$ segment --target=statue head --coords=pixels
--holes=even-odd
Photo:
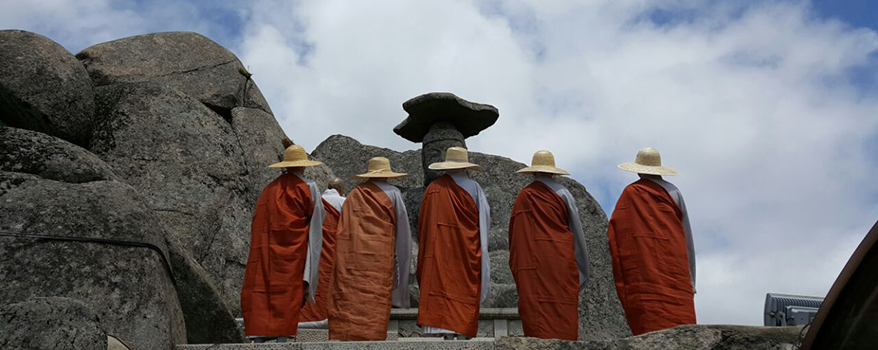
[[[466,148],[465,138],[462,133],[455,128],[454,125],[448,122],[439,122],[431,126],[429,132],[423,137],[422,152],[422,164],[425,174],[425,186],[442,175],[442,171],[431,170],[427,167],[432,163],[444,161],[444,157],[447,149],[451,147],[461,147]]]

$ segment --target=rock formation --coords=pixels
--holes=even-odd
[[[16,30],[2,30],[0,34],[0,101],[0,124],[43,132],[72,142],[82,146],[87,144],[94,111],[94,95],[91,82],[85,69],[74,56],[57,43],[43,36],[33,33]]]
[[[445,152],[450,147],[466,147],[465,139],[475,135],[495,123],[499,116],[498,110],[493,106],[471,102],[458,97],[451,93],[435,92],[421,95],[413,98],[403,103],[403,109],[409,113],[408,117],[393,129],[395,133],[410,141],[422,144],[422,165],[425,176],[424,181],[424,186],[441,176],[442,172],[429,169],[430,164],[444,160]]]
[[[76,299],[84,303],[99,317],[102,330],[118,336],[140,349],[165,349],[172,345],[186,341],[184,321],[168,262],[165,236],[156,216],[132,186],[119,181],[109,167],[87,151],[65,141],[40,133],[8,127],[0,127],[0,213],[0,229],[4,234],[0,241],[0,280],[5,281],[0,293],[0,300],[11,303],[22,302],[32,297],[62,297]],[[42,154],[46,156],[32,158],[31,154]]]
[[[239,293],[249,245],[249,225],[254,204],[263,187],[279,173],[264,167],[281,157],[280,140],[286,137],[248,72],[232,53],[197,33],[161,33],[126,38],[88,48],[75,57],[46,37],[23,31],[0,31],[0,126],[0,205],[0,229],[27,237],[0,236],[0,278],[9,284],[0,292],[6,301],[17,302],[33,295],[81,300],[99,315],[101,328],[139,349],[160,349],[188,341],[202,343],[242,341],[234,317],[239,314]],[[77,241],[84,238],[121,240],[159,248],[155,250]],[[309,172],[318,179],[333,176],[326,166]],[[78,240],[59,241],[34,239],[43,233]]]

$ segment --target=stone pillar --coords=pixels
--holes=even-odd
[[[403,109],[409,113],[408,117],[394,128],[394,132],[407,140],[417,143],[422,143],[422,164],[425,175],[425,186],[440,176],[441,172],[431,171],[428,167],[431,163],[443,161],[447,149],[454,146],[466,148],[465,139],[478,134],[495,123],[499,116],[498,110],[490,105],[471,102],[446,92],[433,92],[417,96],[403,103]]]
[[[425,186],[442,175],[441,171],[430,170],[428,167],[432,163],[444,161],[445,153],[448,148],[453,147],[466,147],[465,139],[462,133],[456,129],[454,125],[448,122],[439,122],[431,126],[428,132],[423,138],[422,151],[422,164],[425,176],[424,181]]]

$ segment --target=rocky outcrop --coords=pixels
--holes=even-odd
[[[39,131],[82,145],[87,144],[94,111],[94,95],[91,81],[84,67],[77,61],[75,57],[60,45],[45,37],[37,34],[18,30],[2,30],[0,34],[0,101],[0,125],[4,125]]]
[[[85,49],[76,55],[83,63],[96,86],[149,81],[167,84],[197,99],[227,118],[234,107],[253,107],[271,113],[269,106],[241,62],[232,52],[200,34],[188,32],[168,32],[134,36],[99,44]]]
[[[0,293],[0,299],[10,303],[21,302],[33,297],[65,297],[82,301],[98,316],[101,328],[140,349],[164,349],[185,341],[185,327],[167,257],[168,252],[163,231],[157,218],[134,188],[124,183],[112,180],[115,176],[106,165],[88,156],[86,151],[64,141],[21,129],[2,127],[0,131],[0,154],[5,154],[0,169],[0,229],[4,233],[0,240],[0,280],[5,281]],[[47,164],[40,164],[41,158],[33,159],[24,150],[39,148],[58,150],[58,157],[46,156]],[[76,172],[70,176],[59,175],[54,170],[66,168],[65,163]]]
[[[67,350],[107,350],[107,337],[105,333],[100,327],[100,322],[98,318],[87,305],[75,299],[65,298],[33,298],[16,303],[0,305],[0,348],[5,349],[40,350],[46,349]]]
[[[148,244],[161,247],[163,257],[171,262],[177,294],[152,301],[157,306],[175,305],[184,312],[190,342],[234,342],[242,339],[233,316],[240,315],[239,296],[249,244],[249,227],[254,205],[263,187],[280,173],[265,167],[281,157],[284,134],[260,92],[239,60],[229,51],[199,34],[178,32],[143,35],[92,46],[75,57],[50,40],[36,34],[19,31],[1,31],[0,36],[0,74],[0,124],[16,127],[0,129],[0,195],[18,205],[20,217],[2,215],[0,228],[57,230],[41,221],[96,226],[109,232],[130,224],[146,227],[153,233],[140,238],[156,240]],[[143,270],[156,264],[127,258],[128,267],[144,276],[129,282],[150,282],[149,286],[164,286]],[[115,218],[121,210],[111,210],[113,205],[141,210],[148,219]],[[36,206],[51,207],[56,218],[26,217],[24,207],[33,210]],[[55,289],[46,289],[47,295],[81,295],[66,289],[77,285],[61,283]],[[324,182],[333,175],[327,166],[309,170],[309,175]],[[101,263],[98,257],[113,258],[112,254],[95,254],[74,265],[86,270],[87,263]],[[173,342],[183,342],[182,327],[173,328]],[[49,135],[66,138],[89,149],[76,148]],[[142,334],[164,342],[167,337],[148,330]],[[24,283],[27,276],[12,274],[3,276]],[[129,306],[108,304],[102,310]],[[54,246],[70,248],[72,243],[50,244]],[[81,288],[95,281],[84,279]],[[26,127],[42,133],[23,132]],[[65,221],[71,215],[84,217]],[[167,321],[151,316],[153,322]],[[61,199],[51,204],[51,196]],[[57,276],[42,276],[51,281]]]
[[[591,280],[580,296],[580,337],[584,339],[616,339],[630,334],[621,306],[616,295],[606,234],[607,218],[598,204],[582,185],[569,178],[560,178],[561,182],[569,189],[576,199],[590,254]],[[486,168],[483,172],[470,172],[472,178],[481,184],[491,206],[491,229],[489,235],[489,250],[492,255],[492,297],[484,303],[484,307],[517,307],[518,297],[508,263],[508,224],[515,199],[520,190],[532,181],[530,177],[514,172],[526,166],[504,157],[474,152],[470,152],[470,160]],[[328,138],[315,149],[311,156],[326,163],[334,173],[346,181],[346,188],[352,188],[358,183],[350,177],[365,171],[366,163],[369,158],[377,156],[387,157],[396,171],[407,172],[409,176],[389,181],[403,191],[416,246],[417,219],[422,196],[424,175],[421,165],[421,152],[415,150],[402,152],[361,144],[350,137],[335,135]],[[412,295],[418,296],[413,286]],[[413,305],[418,301],[414,297]]]
[[[197,100],[170,86],[152,82],[143,83],[121,84],[99,87],[96,94],[99,117],[95,126],[90,149],[115,169],[116,173],[140,192],[155,212],[168,234],[178,239],[196,261],[203,267],[233,310],[237,310],[249,243],[249,226],[255,201],[253,189],[260,185],[248,182],[250,173],[244,161],[245,155],[230,124]]]

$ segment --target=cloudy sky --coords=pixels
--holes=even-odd
[[[760,324],[766,291],[823,296],[860,240],[878,218],[878,156],[878,4],[868,0],[778,1],[642,0],[620,1],[259,1],[208,1],[38,0],[0,3],[0,27],[32,30],[56,40],[73,53],[100,42],[148,32],[183,30],[198,31],[234,51],[250,70],[289,136],[310,150],[331,134],[346,134],[366,143],[403,150],[419,147],[393,134],[391,128],[406,117],[400,103],[429,91],[451,91],[464,98],[497,106],[502,114],[496,125],[468,141],[470,148],[528,162],[533,151],[548,148],[600,202],[609,215],[621,190],[637,176],[615,169],[616,164],[632,160],[637,150],[648,145],[661,150],[664,162],[681,173],[671,180],[681,188],[688,204],[698,251],[699,292],[695,302],[700,323]]]

